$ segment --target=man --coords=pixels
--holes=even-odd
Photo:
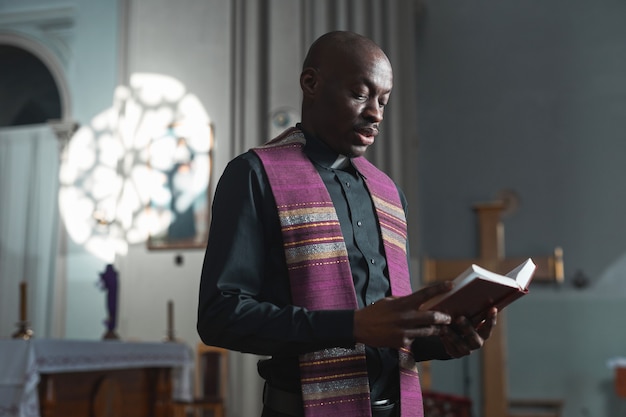
[[[451,288],[448,282],[410,293],[404,196],[387,176],[362,157],[377,135],[392,88],[392,68],[384,52],[372,41],[352,32],[331,32],[320,37],[309,49],[300,78],[303,97],[301,123],[265,145],[237,157],[226,168],[216,190],[210,234],[202,274],[199,299],[198,332],[205,343],[243,352],[272,356],[258,363],[259,374],[266,380],[263,416],[421,416],[423,411],[415,361],[465,356],[482,345],[495,323],[496,309],[487,313],[485,322],[475,327],[462,317],[453,319],[444,313],[418,310],[422,302]]]

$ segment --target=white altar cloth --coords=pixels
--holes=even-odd
[[[192,395],[191,383],[194,364],[192,350],[186,345],[178,343],[142,343],[111,341],[84,341],[41,339],[29,340],[0,340],[0,417],[39,417],[39,403],[37,387],[41,374],[52,373],[154,367],[172,367],[173,398],[182,399],[190,399]]]

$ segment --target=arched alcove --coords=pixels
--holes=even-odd
[[[44,63],[30,52],[15,46],[7,45],[0,45],[0,59],[5,65],[0,66],[0,89],[3,93],[0,97],[0,106],[3,110],[0,114],[0,127],[45,123],[48,119],[62,119],[62,110],[59,91],[54,78]]]
[[[16,33],[0,33],[0,63],[0,93],[0,127],[45,123],[49,120],[57,120],[66,121],[71,119],[70,110],[70,95],[63,68],[58,59],[48,48],[36,41]]]

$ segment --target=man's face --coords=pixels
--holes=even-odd
[[[373,143],[383,118],[384,108],[388,101],[392,87],[392,68],[383,53],[370,53],[356,59],[342,58],[319,69],[320,84],[314,108],[314,134],[336,152],[352,157],[363,155],[368,147]]]

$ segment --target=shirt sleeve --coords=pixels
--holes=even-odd
[[[197,330],[204,343],[242,352],[264,355],[291,355],[333,347],[354,347],[353,330],[354,310],[310,311],[304,308],[292,305],[289,282],[275,202],[259,159],[253,153],[249,152],[229,162],[218,184],[214,197],[210,231],[201,276],[199,296]]]

